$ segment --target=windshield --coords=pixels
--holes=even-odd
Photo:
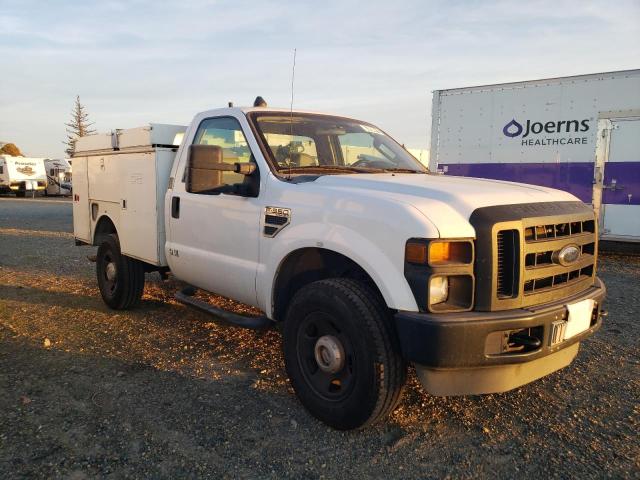
[[[401,146],[379,129],[369,124],[343,118],[321,115],[279,112],[252,113],[249,115],[271,157],[271,161],[278,172],[295,174],[306,173],[322,174],[331,173],[373,173],[390,172],[427,173],[427,169]]]

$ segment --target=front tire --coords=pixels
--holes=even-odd
[[[105,236],[99,246],[96,261],[96,270],[98,283],[102,298],[110,308],[118,310],[129,309],[138,304],[142,296],[145,280],[143,263],[121,254],[118,238],[114,233]]]
[[[284,326],[284,353],[287,372],[294,389],[301,402],[313,416],[336,429],[345,430],[365,427],[386,417],[397,406],[406,378],[406,364],[400,355],[395,333],[392,329],[388,311],[382,300],[365,285],[350,279],[329,279],[311,283],[297,292],[288,309]]]

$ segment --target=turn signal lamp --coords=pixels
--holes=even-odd
[[[428,243],[416,241],[410,241],[406,244],[405,251],[405,258],[407,262],[414,264],[428,264],[433,266],[450,265],[467,265],[472,263],[473,259],[473,249],[471,241],[433,241]]]
[[[468,264],[472,262],[472,244],[469,242],[458,242],[436,241],[429,244],[428,264],[432,265],[459,264]]]

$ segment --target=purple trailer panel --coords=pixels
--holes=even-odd
[[[546,186],[570,192],[586,203],[591,203],[593,186],[594,164],[590,162],[565,162],[563,163],[481,163],[439,164],[438,168],[444,170],[446,174],[452,175],[494,179]],[[606,162],[605,171],[604,185],[610,185],[612,179],[616,179],[618,188],[614,191],[608,190],[603,190],[603,203],[610,204],[640,205],[640,162]]]

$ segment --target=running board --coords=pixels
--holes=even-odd
[[[215,306],[207,302],[193,297],[196,291],[194,287],[187,287],[175,294],[175,298],[182,303],[193,307],[217,317],[226,323],[239,327],[257,330],[267,328],[275,323],[265,316],[247,316],[233,313]]]

